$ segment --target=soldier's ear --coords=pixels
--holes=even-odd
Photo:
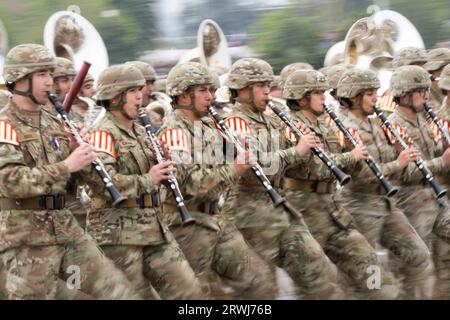
[[[298,104],[302,107],[303,107],[307,106],[308,102],[308,99],[305,97],[301,98],[299,101],[298,99]]]

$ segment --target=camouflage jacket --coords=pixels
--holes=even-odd
[[[327,124],[325,118],[319,117],[316,124],[312,123],[301,111],[291,111],[290,113],[292,120],[296,123],[300,122],[306,124],[309,129],[315,133],[316,137],[323,145],[323,149],[336,166],[344,170],[353,167],[358,163],[350,152],[345,153],[341,153],[336,134]],[[310,158],[310,161],[306,164],[288,166],[284,177],[294,178],[292,179],[310,180],[333,182],[335,181],[335,177],[332,173],[318,157],[315,156]],[[291,135],[290,144],[294,144],[296,140],[292,139],[292,135],[288,130],[286,133]]]
[[[238,135],[249,137],[249,143],[250,149],[257,158],[258,162],[261,166],[273,186],[278,187],[280,186],[282,175],[286,168],[290,165],[296,164],[300,165],[311,162],[312,153],[302,157],[298,156],[295,150],[295,147],[290,144],[284,133],[285,129],[276,115],[261,113],[255,113],[247,109],[237,102],[233,109],[233,112],[227,120],[230,124],[236,119],[241,119],[248,125],[248,129],[244,129],[237,127],[230,126],[230,129]],[[253,172],[249,170],[242,178],[239,185],[243,187],[243,191],[247,190],[249,186],[255,187],[260,185],[259,181],[255,176]]]
[[[111,113],[107,112],[105,117],[98,125],[91,130],[90,139],[91,144],[97,149],[99,156],[112,180],[112,182],[122,194],[130,200],[137,200],[141,196],[156,193],[161,197],[160,184],[154,182],[148,173],[151,167],[156,164],[154,153],[144,128],[134,121],[132,130],[125,129]],[[85,173],[85,179],[90,187],[91,207],[88,214],[87,225],[87,230],[97,241],[101,245],[146,245],[165,242],[171,238],[166,225],[162,222],[161,199],[159,206],[150,208],[113,208],[110,204],[111,197],[98,175],[94,170],[90,168],[89,173]],[[97,200],[109,202],[103,208],[95,209],[95,204]]]
[[[160,131],[159,137],[170,151],[171,157],[174,162],[177,169],[176,174],[180,189],[185,201],[185,205],[208,203],[216,203],[227,188],[232,185],[237,183],[239,177],[236,173],[232,159],[226,163],[223,151],[223,144],[224,140],[217,129],[213,121],[210,117],[203,117],[201,120],[194,123],[189,119],[179,110],[175,110],[166,120]],[[195,219],[204,220],[199,222],[210,225],[208,215],[197,215],[195,211],[190,213],[196,214]],[[172,195],[167,200],[168,204],[176,205]],[[178,212],[175,217],[169,217],[175,224],[177,220]]]
[[[10,101],[0,112],[0,122],[2,133],[0,137],[0,198],[21,199],[47,195],[65,195],[67,184],[71,176],[67,166],[63,161],[67,158],[70,152],[67,134],[60,119],[43,108],[37,112],[22,111],[14,102]],[[5,249],[23,245],[35,246],[61,244],[67,243],[81,236],[83,232],[69,210],[0,210],[0,251]]]
[[[449,170],[444,165],[442,158],[440,156],[442,153],[442,143],[435,141],[433,133],[431,129],[427,124],[427,121],[424,113],[418,113],[416,119],[412,118],[399,107],[395,111],[389,118],[389,119],[393,125],[397,125],[404,129],[409,138],[413,141],[413,145],[422,153],[422,158],[432,173],[436,174],[436,175],[445,173]],[[432,192],[431,188],[424,188],[425,181],[420,171],[414,163],[410,163],[407,168],[403,173],[401,179],[403,183],[400,191],[399,196],[405,195],[417,192],[427,194],[432,197]]]
[[[367,118],[367,122],[363,121],[347,110],[341,109],[340,117],[346,128],[357,132],[357,136],[366,147],[373,161],[377,164],[384,176],[391,180],[395,174],[400,175],[402,171],[399,164],[396,160],[398,155],[395,145],[389,143],[385,133],[379,124],[378,120],[371,117]],[[360,162],[360,165],[352,171],[352,181],[344,188],[354,193],[361,193],[372,194],[375,198],[377,195],[384,195],[384,190],[380,184],[378,179],[366,163]]]

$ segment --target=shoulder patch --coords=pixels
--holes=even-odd
[[[400,135],[405,141],[408,145],[412,145],[413,143],[412,139],[410,138],[406,132],[400,125],[396,124],[392,124],[392,126]],[[383,128],[390,144],[395,144],[396,140],[395,138],[387,128],[386,126],[381,127]]]
[[[345,137],[343,133],[338,129],[336,130],[336,134],[337,140],[339,145],[342,149],[345,148]]]
[[[397,108],[397,104],[394,101],[393,96],[388,93],[385,93],[381,98],[380,100],[379,107],[382,111],[385,111],[393,113],[396,109]]]
[[[331,117],[330,115],[327,115],[326,119],[325,117],[325,122],[328,127],[332,127],[334,123],[334,122]]]
[[[11,145],[19,146],[19,139],[17,135],[16,131],[8,122],[4,120],[0,120],[0,143],[13,144]]]
[[[115,141],[113,137],[110,133],[98,130],[91,133],[89,141],[92,146],[99,152],[103,152],[108,154],[115,158],[116,158]]]
[[[168,129],[163,132],[160,136],[160,139],[162,143],[166,145],[169,150],[187,151],[190,152],[190,150],[188,140],[188,136],[185,130],[179,128],[175,128],[173,129]]]
[[[289,127],[286,126],[285,129],[285,134],[286,138],[294,143],[298,142],[297,141],[297,138],[295,134],[291,131]]]
[[[225,120],[226,124],[233,133],[242,133],[248,135],[252,134],[249,126],[247,122],[243,119],[239,117],[230,117]]]
[[[431,130],[432,130],[434,138],[435,141],[438,142],[442,139],[442,135],[438,127],[432,119],[429,119],[427,122],[428,125]],[[449,122],[443,119],[440,119],[439,121],[444,130],[449,130]]]

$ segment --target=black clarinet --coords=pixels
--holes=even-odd
[[[142,123],[146,131],[150,141],[156,154],[157,162],[162,163],[166,161],[163,148],[159,140],[154,133],[150,120],[144,107],[139,110],[139,116]],[[191,215],[184,203],[184,200],[179,187],[177,180],[175,178],[168,181],[175,200],[177,204],[180,214],[183,225],[194,223],[195,219]]]
[[[264,187],[269,195],[276,208],[282,205],[285,210],[290,214],[293,219],[301,218],[301,215],[296,209],[292,207],[290,203],[277,192],[272,186],[269,180],[263,171],[259,164],[256,164],[251,168],[255,175]],[[243,152],[246,150],[242,144],[235,136],[228,127],[223,119],[212,106],[208,106],[208,110],[214,119],[228,139],[236,148],[239,152]]]
[[[111,178],[104,167],[104,166],[100,159],[96,159],[92,164],[93,167],[96,171],[100,177],[111,197],[113,201],[113,206],[117,207],[123,202],[127,200],[119,191],[114,185]],[[76,126],[72,120],[71,121],[63,106],[55,95],[47,92],[48,97],[50,101],[54,106],[56,110],[62,118],[65,123],[68,127],[70,131],[79,145],[85,143],[80,135]]]
[[[440,122],[440,119],[433,110],[430,104],[425,104],[425,109],[428,114],[438,128],[443,137],[447,143],[448,144],[450,145],[450,135],[448,131],[448,130],[445,129]]]
[[[414,161],[416,165],[421,172],[424,177],[430,185],[434,191],[437,199],[444,197],[446,194],[447,190],[442,187],[434,177],[432,173],[428,168],[422,158]],[[384,114],[378,107],[375,107],[375,112],[382,122],[382,126],[383,124],[395,138],[398,143],[399,143],[403,150],[407,149],[409,147],[398,131],[393,127],[391,123]]]
[[[387,197],[391,197],[397,193],[398,189],[391,184],[384,175],[379,167],[373,160],[374,159],[369,158],[369,159],[364,160],[368,166],[378,179],[385,191]],[[330,116],[333,120],[339,129],[344,135],[347,140],[356,148],[359,144],[353,137],[343,123],[336,113],[336,112],[331,109],[330,106],[325,105],[325,110]]]
[[[326,166],[334,175],[342,186],[346,184],[350,181],[351,177],[345,173],[333,163],[331,159],[324,153],[324,151],[319,148],[313,148],[312,151]],[[268,104],[269,108],[283,121],[296,136],[298,140],[303,134],[295,125],[289,117],[280,109],[276,107],[274,103],[271,100]]]

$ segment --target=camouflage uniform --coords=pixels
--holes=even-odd
[[[440,243],[440,248],[434,250],[433,254],[437,275],[438,295],[449,297],[450,291],[450,261],[449,256],[450,252],[448,243],[450,242],[450,211],[446,203],[436,201],[432,190],[416,167],[410,164],[409,170],[404,171],[402,178],[404,182],[398,194],[398,204],[423,240],[428,244],[434,234],[437,238],[435,242]],[[436,174],[448,174],[448,168],[444,167],[443,160],[439,156],[442,152],[442,145],[436,143],[431,129],[427,126],[425,116],[422,112],[417,114],[417,118],[413,119],[399,107],[390,117],[391,122],[403,128],[412,140],[416,148],[422,152],[422,156],[430,170]],[[419,88],[429,88],[430,84],[429,75],[421,68],[414,66],[405,66],[397,69],[391,78],[390,93],[394,96],[401,96],[409,93],[413,90]]]
[[[315,156],[306,164],[288,166],[283,179],[283,187],[289,200],[296,206],[304,210],[302,214],[312,234],[330,258],[347,277],[355,289],[355,293],[358,298],[369,299],[392,299],[397,297],[397,290],[393,281],[382,270],[381,290],[372,290],[367,287],[367,280],[370,275],[367,271],[371,266],[381,266],[374,249],[355,227],[352,217],[335,199],[336,185],[336,178],[327,167]],[[304,123],[313,131],[324,147],[324,151],[328,153],[335,164],[340,168],[348,170],[360,164],[351,153],[340,154],[338,141],[334,132],[326,124],[323,118],[317,115],[317,123],[311,122],[302,111],[305,107],[298,106],[298,109],[291,106],[291,118],[296,122]],[[326,90],[330,87],[324,75],[314,70],[300,70],[293,73],[289,76],[285,83],[283,95],[289,103],[304,98],[307,93],[316,90]]]
[[[444,67],[440,77],[439,84],[439,86],[441,90],[450,91],[450,65],[446,65],[448,66]],[[438,112],[438,116],[442,119],[446,121],[450,121],[450,108],[448,104],[447,97],[445,97],[441,106]]]
[[[393,67],[396,68],[407,65],[423,65],[426,61],[426,55],[424,50],[418,48],[412,47],[404,47],[397,53],[395,55],[392,62]],[[387,90],[383,94],[381,98],[378,102],[378,106],[381,110],[387,114],[393,113],[397,107],[397,105],[392,97]]]
[[[423,290],[427,279],[432,270],[431,258],[426,245],[411,225],[402,211],[398,209],[393,198],[386,198],[384,190],[376,177],[367,165],[359,163],[352,172],[352,180],[340,193],[340,200],[345,207],[354,217],[358,229],[375,248],[379,243],[388,250],[400,261],[404,276],[405,298],[415,298],[415,289]],[[356,117],[349,109],[345,108],[341,112],[340,117],[347,128],[354,131],[368,149],[370,155],[379,166],[383,174],[393,183],[396,174],[398,180],[403,171],[396,160],[397,152],[394,145],[390,145],[384,132],[373,118],[367,117],[367,122]],[[380,85],[376,74],[369,70],[354,70],[344,74],[339,81],[338,95],[341,98],[355,98],[366,90],[377,89]],[[355,104],[356,109],[361,108]],[[424,298],[420,296],[416,298]]]
[[[9,101],[11,98],[10,92],[3,90],[0,89],[0,108],[4,107]]]
[[[232,287],[235,298],[256,299],[274,299],[276,292],[276,285],[273,272],[267,263],[251,249],[233,223],[226,219],[218,202],[221,195],[231,185],[237,183],[238,177],[233,165],[224,164],[222,144],[223,140],[210,117],[204,115],[199,123],[192,123],[176,106],[174,111],[168,118],[161,130],[161,138],[170,149],[173,161],[177,164],[177,177],[188,209],[196,220],[195,224],[182,227],[178,210],[171,196],[164,205],[164,210],[167,217],[171,222],[170,228],[197,274],[210,283],[214,294],[221,294],[219,289],[215,287],[215,277],[219,277],[223,284]],[[207,68],[195,62],[190,62],[174,67],[169,74],[167,82],[167,93],[172,97],[177,96],[190,87],[212,83]],[[186,144],[182,144],[173,138],[178,134],[182,135]]]
[[[430,50],[427,54],[427,61],[423,67],[430,73],[440,70],[450,63],[450,49],[446,48],[438,48]],[[444,97],[440,91],[437,83],[433,83],[431,89],[430,102],[434,111],[437,112],[441,106],[443,101]]]
[[[0,111],[0,122],[3,134],[0,138],[0,178],[2,185],[0,192],[0,262],[3,266],[0,271],[0,279],[4,279],[5,289],[1,290],[7,299],[55,299],[63,285],[60,279],[66,279],[71,275],[67,273],[69,267],[79,268],[81,277],[81,290],[95,298],[118,299],[139,297],[130,289],[130,284],[122,273],[116,269],[111,261],[105,257],[92,239],[78,225],[70,210],[64,207],[64,197],[70,174],[64,160],[69,154],[69,143],[62,123],[57,117],[42,108],[38,111],[24,111],[12,101]],[[55,59],[46,48],[40,45],[26,44],[11,49],[6,58],[4,73],[6,81],[13,83],[25,77],[31,84],[31,77],[34,72],[44,69],[54,69]],[[37,101],[32,92],[19,92],[14,89],[14,94],[27,95],[32,101]]]
[[[302,217],[290,221],[289,213],[280,208],[275,208],[264,188],[251,171],[241,177],[238,184],[232,191],[226,202],[228,206],[227,213],[233,220],[246,239],[266,260],[274,263],[285,270],[295,282],[303,294],[308,298],[333,298],[340,294],[337,284],[337,269],[326,256],[319,244],[312,236]],[[283,170],[290,164],[296,164],[301,165],[310,161],[311,154],[300,158],[294,148],[286,149],[287,142],[285,137],[279,129],[279,122],[261,112],[253,112],[239,102],[235,102],[232,115],[227,119],[231,129],[238,134],[250,137],[250,149],[258,159],[273,187],[281,192],[280,183]],[[228,80],[228,87],[234,90],[250,87],[255,83],[271,81],[273,74],[271,66],[265,61],[258,59],[247,58],[238,60],[233,65]],[[253,104],[252,96],[247,104]]]
[[[98,126],[93,128],[90,137],[90,142],[99,151],[99,156],[111,178],[113,183],[128,200],[117,208],[112,207],[110,195],[96,173],[92,171],[86,178],[90,189],[92,201],[87,220],[87,230],[99,244],[106,255],[112,259],[145,298],[153,298],[152,284],[163,299],[199,299],[205,297],[198,280],[166,224],[162,221],[161,198],[161,187],[159,183],[154,182],[148,173],[150,168],[156,164],[155,155],[144,128],[133,121],[133,126],[131,130],[126,129],[111,112],[111,109],[124,113],[123,107],[126,93],[128,89],[142,86],[145,82],[142,73],[130,64],[107,68],[99,75],[97,99],[101,101],[108,101],[117,96],[121,96],[118,106],[110,106],[104,119]]]
[[[83,204],[81,200],[81,195],[85,193],[85,189],[82,185],[79,176],[72,176],[67,185],[66,206],[75,217],[82,228],[84,229],[86,224],[86,220],[88,201],[87,197]],[[56,66],[53,75],[55,84],[54,88],[55,88],[54,92],[58,97],[62,104],[65,98],[61,95],[58,82],[61,77],[73,77],[77,74],[73,63],[71,60],[61,57],[56,57]],[[70,110],[69,115],[70,119],[81,125],[84,125],[84,116],[86,112],[77,103],[80,101],[75,101]],[[53,106],[49,105],[47,107],[50,112],[56,114]]]

